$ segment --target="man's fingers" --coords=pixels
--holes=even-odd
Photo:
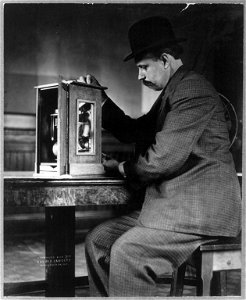
[[[92,82],[92,77],[89,73],[87,76],[86,74],[86,80],[87,84],[91,84]]]
[[[78,82],[79,81],[83,83],[92,85],[91,84],[97,85],[101,86],[100,85],[94,76],[93,76],[89,74],[85,75],[87,76],[81,76],[78,78]]]
[[[92,84],[93,79],[91,75],[87,74],[89,75],[84,76],[80,76],[78,79],[78,81],[79,81],[86,84]]]
[[[84,76],[80,76],[78,80],[79,81],[84,83],[88,83],[86,81],[86,79]]]

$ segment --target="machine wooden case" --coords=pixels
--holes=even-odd
[[[75,176],[90,174],[103,174],[104,170],[101,161],[101,90],[107,88],[98,86],[89,85],[76,81],[63,81],[58,83],[42,85],[36,87],[36,140],[35,175],[56,176],[66,175]]]

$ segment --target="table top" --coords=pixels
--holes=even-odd
[[[104,175],[65,176],[50,177],[40,176],[38,177],[33,175],[33,172],[4,172],[4,202],[5,206],[63,206],[86,205],[118,205],[128,203],[134,195],[133,191],[130,189],[125,180],[119,177],[111,177]],[[241,181],[242,178],[242,174],[239,173],[238,176]]]
[[[98,175],[68,176],[59,176],[55,177],[39,176],[33,175],[33,172],[4,172],[4,202],[5,206],[63,206],[86,205],[115,205],[126,204],[132,194],[128,189],[125,180],[119,177],[111,177],[104,175]]]
[[[92,174],[75,176],[67,175],[63,175],[59,176],[49,175],[45,174],[45,175],[36,174],[30,171],[7,171],[3,173],[4,182],[7,183],[15,182],[18,183],[42,183],[40,182],[46,183],[51,182],[49,183],[71,184],[75,183],[80,184],[94,183],[98,184],[102,183],[103,184],[124,184],[125,180],[119,176],[111,176],[104,174]]]

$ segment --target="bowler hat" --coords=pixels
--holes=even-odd
[[[161,16],[154,16],[141,20],[137,22],[131,26],[128,32],[128,36],[132,53],[131,53],[125,57],[124,61],[127,61],[138,55],[143,53],[148,50],[152,49],[158,46],[169,46],[174,45],[186,39],[182,38],[176,38],[169,20]]]

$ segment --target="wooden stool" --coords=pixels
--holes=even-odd
[[[173,272],[173,277],[170,294],[172,296],[182,296],[184,284],[191,285],[196,285],[197,289],[197,296],[209,296],[214,293],[221,295],[227,295],[226,278],[226,271],[231,270],[241,269],[242,266],[241,261],[241,235],[236,238],[225,238],[215,242],[211,242],[201,245],[198,250],[194,253],[196,264],[196,279],[189,282],[189,280],[185,278],[185,274],[187,262],[183,264]],[[213,276],[216,281],[216,286],[219,287],[219,291],[214,291],[211,284]]]

